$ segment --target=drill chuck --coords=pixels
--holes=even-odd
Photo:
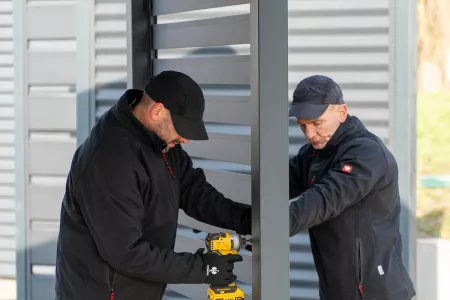
[[[241,246],[241,238],[238,234],[234,233],[230,233],[231,246],[232,250],[234,250],[239,251]]]

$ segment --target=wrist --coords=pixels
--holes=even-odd
[[[199,264],[199,268],[197,268],[198,272],[199,283],[206,283],[208,278],[207,273],[207,266],[208,262],[207,260],[207,256],[204,252],[204,249],[198,249],[196,253],[194,254],[196,257],[196,261],[197,259],[200,263]]]

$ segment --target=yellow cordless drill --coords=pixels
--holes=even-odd
[[[243,245],[250,241],[234,233],[212,233],[208,234],[205,240],[206,247],[208,251],[217,255],[229,255],[238,253],[242,245]],[[210,285],[207,292],[208,296],[208,300],[244,300],[244,293],[234,282],[226,286],[214,286]]]

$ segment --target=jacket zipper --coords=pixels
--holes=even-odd
[[[115,289],[114,285],[115,279],[115,271],[114,269],[110,267],[110,272],[112,269],[112,278],[110,280],[110,286],[111,284],[110,293],[110,300],[114,300],[115,298]]]
[[[312,155],[314,158],[311,164],[310,168],[311,170],[313,166],[315,161],[316,160],[318,156],[318,152],[315,150],[313,150]],[[315,181],[315,175],[313,175],[310,182],[309,188],[310,188],[314,185]]]
[[[311,180],[309,188],[310,187],[311,188],[314,184],[315,180],[315,176],[313,176]]]
[[[167,154],[163,152],[162,151],[162,155],[167,168],[173,180],[176,178],[170,165],[167,158]],[[176,189],[174,185],[175,184],[174,181],[171,182],[172,189],[171,189],[173,193],[172,193],[174,201],[177,202],[176,209],[176,211],[178,211],[179,203],[179,201],[176,194]],[[175,236],[176,234],[176,230],[174,234]]]
[[[356,251],[357,259],[357,266],[356,270],[357,276],[358,286],[358,290],[360,294],[361,297],[364,298],[363,283],[363,260],[362,243],[360,238],[357,238],[357,247]]]
[[[175,177],[172,169],[167,159],[166,153],[162,153],[164,161],[169,172],[172,178],[175,179]]]

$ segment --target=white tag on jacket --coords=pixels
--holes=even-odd
[[[382,266],[380,266],[382,265],[378,266],[378,270],[380,275],[384,275],[384,272]]]

